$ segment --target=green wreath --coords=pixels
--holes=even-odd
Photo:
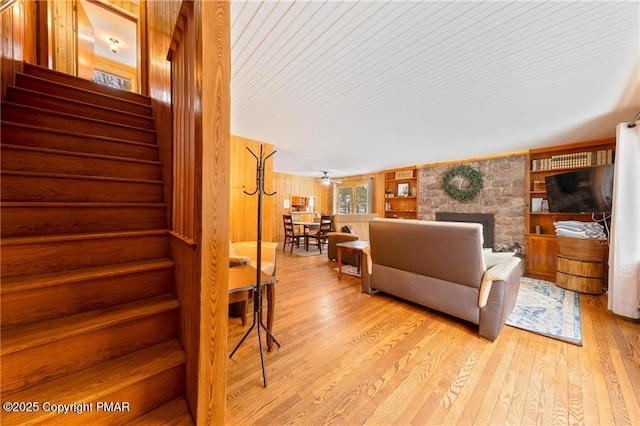
[[[483,178],[481,173],[472,167],[467,165],[459,165],[445,173],[443,180],[443,186],[446,193],[451,197],[459,201],[466,201],[474,199],[483,187]],[[451,183],[452,179],[457,176],[462,176],[466,178],[471,182],[471,187],[464,189],[458,188]]]

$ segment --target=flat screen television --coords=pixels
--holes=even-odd
[[[547,176],[545,179],[550,212],[577,213],[599,212],[606,213],[612,212],[614,164],[600,166]]]

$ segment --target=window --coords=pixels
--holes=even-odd
[[[337,186],[337,196],[335,200],[336,211],[340,214],[364,214],[372,212],[372,199],[373,178],[342,183]]]
[[[360,185],[355,187],[355,207],[354,212],[359,214],[363,214],[368,213],[368,189],[366,185]]]
[[[352,185],[347,187],[340,187],[338,195],[338,213],[343,214],[348,214],[353,213],[352,209],[353,195],[353,189]]]

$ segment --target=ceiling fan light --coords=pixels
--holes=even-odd
[[[329,186],[331,183],[330,178],[325,176],[321,178],[321,184],[325,186]]]

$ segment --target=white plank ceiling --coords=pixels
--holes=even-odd
[[[320,177],[320,170],[329,170],[331,176],[346,176],[390,168],[466,158],[612,136],[617,123],[630,120],[640,108],[640,2],[554,2],[378,1],[232,1],[232,133],[276,145],[275,171]]]

